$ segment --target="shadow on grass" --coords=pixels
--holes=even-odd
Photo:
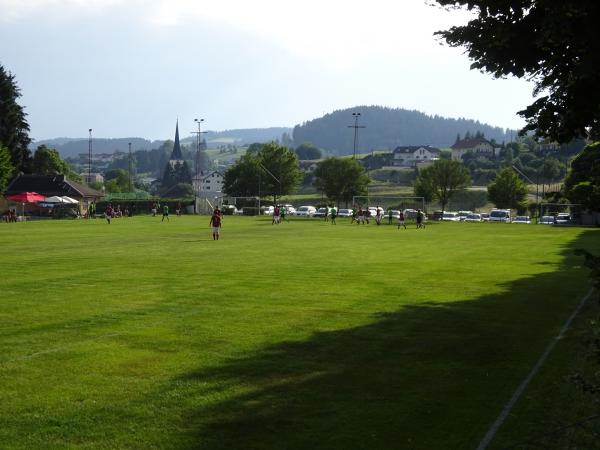
[[[178,376],[168,390],[187,385],[191,396],[217,398],[209,407],[188,411],[184,425],[191,433],[189,448],[226,449],[420,449],[475,448],[514,390],[531,369],[549,342],[558,332],[588,286],[567,287],[583,277],[573,274],[580,262],[571,250],[578,247],[591,248],[598,233],[586,232],[564,250],[564,260],[554,271],[504,284],[502,294],[448,303],[427,302],[404,307],[396,312],[378,315],[367,325],[313,334],[308,340],[300,342],[282,342],[216,367],[203,368]]]

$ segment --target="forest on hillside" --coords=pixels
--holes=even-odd
[[[430,145],[438,147],[450,147],[456,140],[457,134],[463,136],[468,132],[473,135],[478,131],[483,133],[487,139],[493,139],[499,143],[510,141],[511,131],[472,120],[461,118],[447,118],[436,115],[430,116],[416,110],[396,109],[375,106],[359,106],[353,108],[335,111],[320,118],[305,122],[293,128],[293,141],[297,145],[306,141],[335,155],[343,155],[352,154],[353,150],[354,129],[351,127],[355,124],[353,112],[361,113],[357,125],[366,127],[358,129],[357,153],[364,153],[372,150],[389,149],[409,145]],[[517,133],[513,130],[513,138]]]

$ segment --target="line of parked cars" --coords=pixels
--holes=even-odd
[[[532,224],[531,216],[522,215],[512,216],[511,210],[505,209],[493,209],[488,213],[475,213],[471,211],[446,212],[436,211],[433,218],[437,220],[459,222],[459,221],[470,222],[485,222],[483,221],[523,224]],[[573,219],[569,213],[558,213],[556,216],[552,215],[546,215],[541,217],[538,223],[548,225],[573,223]]]

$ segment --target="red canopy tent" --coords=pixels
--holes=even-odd
[[[39,194],[35,192],[24,192],[18,194],[5,196],[10,201],[18,202],[22,203],[22,213],[24,217],[24,203],[33,203],[38,202],[44,200],[45,196]]]
[[[6,196],[7,199],[15,202],[28,203],[32,203],[44,200],[46,197],[35,192],[24,192],[19,194],[11,195]]]

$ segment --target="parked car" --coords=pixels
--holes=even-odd
[[[285,210],[288,215],[295,215],[296,211],[296,209],[290,204],[283,204],[285,205],[280,205],[280,208],[286,209]]]
[[[468,216],[474,213],[471,211],[459,211],[458,214],[459,219],[462,221],[464,221],[467,217]]]
[[[480,213],[482,221],[490,221],[490,214],[488,213]]]
[[[490,221],[493,222],[502,222],[509,223],[511,220],[511,211],[508,209],[494,209],[490,211]]]
[[[480,222],[482,221],[481,216],[481,214],[477,213],[471,213],[466,216],[464,220],[466,222]]]
[[[392,210],[391,212],[393,221],[394,220],[399,220],[400,215],[400,211],[398,210]],[[386,211],[384,215],[385,218],[389,218],[389,211]]]
[[[377,214],[377,208],[375,207],[369,207],[368,209],[370,212],[371,216],[374,220]]]
[[[443,216],[443,212],[441,211],[434,211],[432,215],[432,219],[435,220],[442,220]]]
[[[312,217],[316,212],[316,208],[312,206],[300,206],[300,207],[296,209],[296,216],[307,217]]]
[[[265,205],[267,206],[261,206],[260,211],[261,209],[261,214],[266,215],[273,215],[274,213],[274,206],[270,205]]]
[[[328,214],[329,216],[328,209],[329,208],[322,207],[320,209],[319,207],[313,215],[313,217],[325,218]]]
[[[412,219],[412,220],[416,219],[416,218],[418,211],[414,209],[406,209],[403,211],[405,219]]]
[[[223,215],[235,215],[240,214],[240,211],[233,205],[223,205],[221,208]]]
[[[442,218],[443,221],[460,221],[460,219],[457,212],[444,212]]]
[[[555,223],[555,219],[554,216],[542,216],[539,222],[539,224],[553,225]]]
[[[559,213],[556,217],[556,223],[559,224],[566,224],[571,222],[571,217],[569,213]]]
[[[338,217],[351,217],[352,215],[352,210],[350,209],[339,209],[338,212]]]
[[[513,219],[513,223],[522,224],[530,224],[531,222],[530,217],[528,216],[517,216]]]

